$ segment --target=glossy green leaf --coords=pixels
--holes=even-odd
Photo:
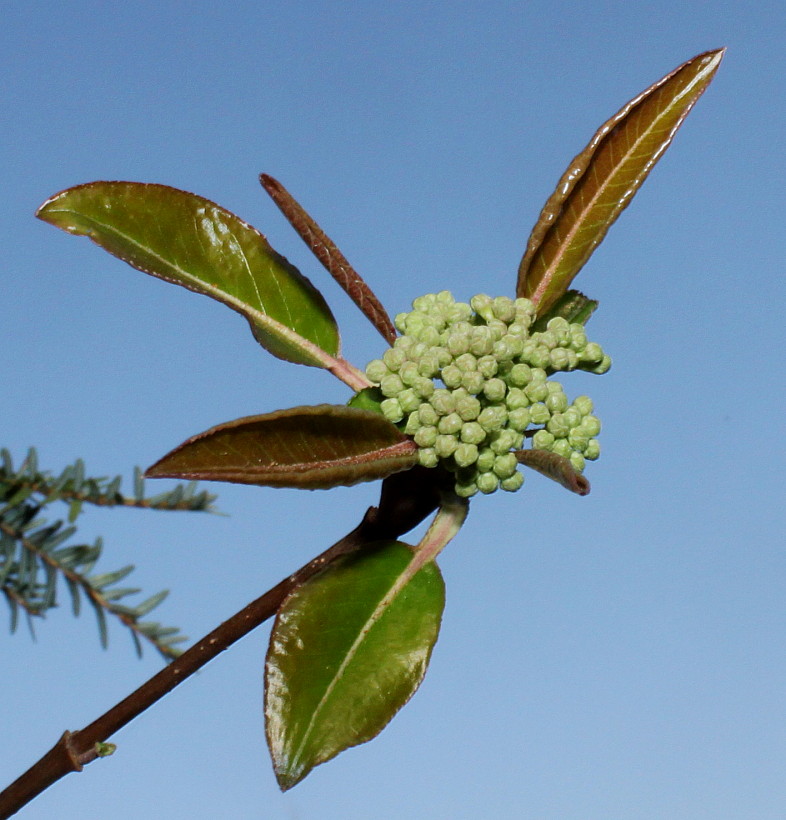
[[[373,386],[365,389],[358,392],[348,401],[347,406],[352,407],[369,410],[377,413],[382,414],[381,403],[385,398],[381,391],[378,387]]]
[[[519,269],[517,295],[533,299],[541,314],[547,311],[565,291],[671,142],[677,130],[716,72],[724,53],[722,49],[704,53],[690,60],[654,84],[628,103],[599,129],[588,145],[570,164],[541,213],[533,229]]]
[[[70,233],[89,236],[99,246],[143,272],[217,299],[246,317],[257,340],[274,355],[288,361],[320,367],[331,367],[340,348],[337,325],[322,295],[296,268],[271,248],[263,234],[228,211],[200,196],[162,185],[121,182],[95,182],[65,190],[46,201],[36,214],[42,219]]]
[[[343,750],[374,738],[416,691],[424,676],[439,629],[444,603],[444,584],[438,567],[432,560],[412,573],[413,553],[406,544],[391,542],[341,560],[294,592],[281,606],[272,630],[265,671],[265,708],[267,737],[279,785],[284,791],[303,779],[313,767],[334,757]]]
[[[322,489],[379,479],[417,464],[417,446],[381,415],[372,411],[337,405],[318,405],[292,408],[267,414],[247,417],[219,425],[188,440],[160,460],[145,472],[148,477],[173,477],[192,480],[215,480],[268,486],[310,489]]]

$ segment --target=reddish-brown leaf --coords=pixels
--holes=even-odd
[[[417,462],[417,446],[381,415],[371,411],[332,405],[299,407],[243,418],[217,426],[186,441],[147,470],[148,477],[170,477],[194,480],[215,480],[278,487],[321,489],[379,479],[414,466]]]
[[[586,148],[571,162],[542,211],[532,231],[518,274],[517,295],[531,298],[542,315],[567,290],[571,282],[636,192],[673,139],[675,133],[716,72],[724,53],[724,49],[703,53],[683,64],[630,101],[598,130]]]

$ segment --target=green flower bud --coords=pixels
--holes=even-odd
[[[590,439],[583,453],[586,460],[596,460],[600,454],[600,445],[597,439]]]
[[[394,347],[386,350],[382,357],[384,363],[392,373],[397,372],[406,360],[407,356],[405,351],[398,347]]]
[[[428,313],[430,309],[436,302],[436,294],[425,294],[425,295],[415,298],[412,303],[413,310]]]
[[[415,443],[422,448],[429,448],[433,447],[437,439],[438,431],[436,427],[430,426],[422,426],[415,432],[414,437]]]
[[[427,353],[431,352],[433,355],[433,351],[429,351],[428,347],[423,343],[419,341],[416,341],[406,349],[406,354],[409,360],[417,362]]]
[[[443,368],[449,365],[453,362],[453,357],[449,350],[442,346],[436,346],[431,349],[431,353],[436,356],[440,368]]]
[[[461,382],[461,386],[469,393],[473,395],[479,394],[482,390],[485,383],[485,379],[481,373],[476,371],[471,371],[463,374]]]
[[[381,391],[386,397],[391,398],[395,397],[405,388],[400,378],[397,374],[391,374],[381,379],[380,386]]]
[[[483,393],[488,400],[492,402],[501,402],[505,397],[507,391],[507,387],[504,381],[498,378],[492,378],[485,381],[483,389]]]
[[[465,421],[472,421],[476,419],[480,413],[482,408],[479,400],[473,396],[469,395],[456,397],[456,413]]]
[[[471,308],[480,316],[487,321],[490,319],[494,318],[492,306],[493,300],[488,296],[484,294],[479,294],[472,297],[470,301]]]
[[[414,385],[416,381],[420,377],[418,365],[414,362],[410,361],[405,361],[400,367],[398,371],[399,376],[406,387],[410,387]]]
[[[453,435],[443,435],[438,435],[434,444],[434,449],[439,458],[447,458],[453,454],[459,443]]]
[[[576,471],[581,472],[585,469],[585,457],[580,453],[574,451],[570,454],[569,459],[572,465]]]
[[[499,486],[499,478],[492,472],[485,472],[479,474],[476,480],[477,487],[480,492],[486,494],[490,494],[497,490]]]
[[[378,359],[370,361],[366,368],[366,374],[371,382],[378,383],[390,373],[389,369],[382,359]]]
[[[508,416],[508,424],[511,429],[519,433],[523,433],[530,424],[530,412],[528,407],[518,407],[509,411]]]
[[[478,422],[483,429],[487,432],[493,432],[502,428],[507,423],[507,410],[501,406],[496,405],[492,406],[488,406],[483,409],[478,417]]]
[[[510,478],[517,470],[518,463],[514,453],[506,453],[497,456],[494,462],[493,473],[500,479]]]
[[[585,450],[590,439],[583,431],[581,427],[575,427],[570,430],[567,439],[570,446],[576,451],[582,452]]]
[[[443,434],[456,435],[462,428],[463,422],[461,418],[457,413],[454,412],[444,416],[440,419],[437,426],[439,433]]]
[[[600,375],[606,373],[610,369],[612,362],[611,357],[607,355],[604,355],[600,363],[590,370],[590,372]]]
[[[570,335],[571,327],[570,323],[562,317],[554,317],[547,322],[547,330],[555,334],[560,344],[567,341]]]
[[[547,450],[551,448],[554,443],[555,439],[553,434],[547,430],[543,429],[536,431],[532,438],[532,447],[535,449],[543,449]]]
[[[581,352],[587,344],[587,338],[585,328],[579,323],[574,323],[570,325],[570,347],[577,352]]]
[[[549,392],[545,382],[537,382],[531,381],[524,389],[525,394],[531,402],[542,402],[548,397]]]
[[[538,345],[527,358],[527,361],[531,364],[533,368],[539,368],[544,369],[550,366],[550,349],[543,345]]]
[[[478,370],[478,360],[472,353],[464,353],[455,359],[455,366],[459,368],[462,372],[472,372]]]
[[[603,359],[604,354],[601,347],[596,343],[590,341],[584,348],[579,355],[581,361],[585,363],[600,363]]]
[[[441,374],[441,378],[447,388],[452,389],[459,387],[462,383],[463,373],[454,363],[442,369]]]
[[[478,457],[478,449],[476,445],[471,443],[461,443],[456,449],[453,455],[454,461],[458,467],[468,467],[476,462]]]
[[[472,309],[468,303],[460,302],[456,302],[450,306],[447,317],[449,324],[455,324],[459,322],[466,322],[472,317]]]
[[[582,416],[576,407],[570,406],[563,414],[564,422],[571,428],[576,427],[582,422]]]
[[[404,414],[398,401],[396,398],[386,398],[380,404],[380,408],[384,416],[391,422],[395,424],[399,422],[404,418]]]
[[[489,329],[492,341],[492,353],[493,351],[493,344],[501,340],[508,331],[508,327],[505,323],[495,319],[488,321],[487,326]]]
[[[568,441],[564,438],[560,438],[555,440],[549,449],[556,454],[568,459],[573,451]]]
[[[520,336],[512,334],[510,331],[514,326],[512,325],[509,329],[508,333],[504,335],[501,341],[507,348],[509,355],[499,361],[506,361],[508,358],[512,360],[517,359],[521,356],[524,346],[524,338]]]
[[[493,315],[499,320],[508,324],[514,320],[516,315],[516,306],[513,300],[504,296],[493,298],[492,305]]]
[[[545,399],[545,403],[548,409],[553,413],[563,413],[568,407],[568,401],[567,397],[560,387],[559,392],[555,391],[550,393]],[[550,382],[549,386],[554,383]]]
[[[601,423],[599,419],[592,415],[585,415],[580,422],[578,429],[589,438],[597,436],[601,429]]]
[[[518,363],[513,366],[508,376],[508,383],[512,386],[523,388],[529,384],[532,378],[532,370],[526,363]]]
[[[508,389],[505,399],[506,407],[511,411],[516,409],[528,407],[531,403],[525,392],[520,388],[516,387],[512,387]]]
[[[449,390],[439,388],[435,390],[428,402],[432,405],[439,415],[446,415],[455,411],[455,398]]]
[[[440,330],[432,326],[426,327],[421,330],[418,335],[418,339],[429,348],[432,348],[439,345],[441,341],[441,335]]]
[[[485,440],[487,434],[483,427],[478,422],[465,422],[460,429],[460,437],[462,442],[475,445],[479,444]]]
[[[406,415],[418,409],[421,403],[421,397],[411,388],[406,388],[396,397],[402,410]]]
[[[500,455],[506,453],[519,445],[522,436],[514,430],[507,427],[492,435],[490,448],[495,454]]]
[[[429,403],[422,403],[418,410],[418,415],[421,425],[430,426],[436,426],[440,416],[436,409]]]
[[[455,491],[458,496],[465,498],[469,498],[475,495],[479,491],[475,482],[470,482],[465,484],[456,484]]]
[[[534,334],[532,338],[538,342],[540,346],[546,347],[550,351],[557,347],[558,342],[556,334],[550,331],[546,331]]]
[[[482,374],[484,378],[488,379],[493,377],[497,374],[499,367],[497,359],[492,355],[485,355],[476,359],[476,369]]]
[[[508,326],[508,335],[518,338],[522,343],[528,341],[529,337],[529,320],[523,322],[518,318],[513,323]]]
[[[434,383],[431,378],[420,377],[413,385],[413,389],[417,395],[421,397],[421,399],[428,399],[433,393],[435,389]]]
[[[520,472],[516,472],[508,478],[504,479],[500,482],[500,488],[505,491],[512,492],[516,491],[521,488],[524,482],[524,475]]]
[[[424,467],[431,468],[435,467],[439,464],[439,459],[434,449],[432,448],[420,448],[417,452],[420,465]]]
[[[551,416],[550,412],[544,403],[540,402],[536,402],[529,407],[530,419],[532,424],[544,424],[549,420]]]
[[[555,438],[566,438],[571,428],[566,419],[565,414],[559,413],[555,413],[546,424],[546,429],[553,434]]]
[[[397,330],[402,334],[406,333],[406,326],[408,315],[409,314],[405,312],[401,312],[396,314],[394,320],[394,324]]]
[[[570,353],[567,349],[560,347],[555,347],[550,353],[550,368],[556,371],[564,371],[570,369],[571,358]],[[578,363],[577,358],[575,363]]]
[[[477,326],[473,331],[469,351],[477,357],[491,354],[493,349],[494,339],[491,332],[487,326]]]
[[[416,410],[415,412],[411,412],[407,418],[406,424],[404,428],[404,433],[408,435],[413,435],[420,429],[421,425],[419,414]]]
[[[534,304],[529,299],[520,297],[515,300],[516,317],[519,321],[523,318],[530,318],[534,317],[536,310]]]
[[[584,416],[591,414],[594,406],[591,398],[585,395],[582,395],[575,398],[572,405]]]
[[[468,352],[470,343],[470,338],[468,334],[453,331],[447,338],[446,343],[446,347],[454,357],[458,357]]]
[[[426,353],[416,362],[412,361],[416,366],[419,374],[425,378],[432,379],[437,376],[440,368],[438,358],[432,353]]]
[[[482,473],[492,471],[496,456],[495,452],[489,447],[480,448],[476,464],[477,472]]]
[[[454,302],[454,298],[450,290],[442,290],[436,294],[436,301],[443,305],[452,305]]]

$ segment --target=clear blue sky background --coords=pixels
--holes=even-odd
[[[137,2],[124,7],[77,1],[3,4],[0,40],[2,119],[2,441],[18,459],[34,444],[45,467],[56,471],[80,455],[93,473],[131,475],[133,464],[148,465],[188,436],[224,420],[302,403],[344,402],[348,391],[325,373],[277,362],[255,344],[244,321],[222,306],[134,271],[92,246],[33,219],[34,208],[59,189],[101,178],[161,182],[208,196],[251,222],[324,290],[342,325],[347,356],[360,365],[380,353],[380,339],[303,247],[256,182],[261,170],[279,177],[317,218],[394,313],[424,291],[449,288],[463,299],[478,291],[510,295],[529,228],[565,166],[603,120],[650,83],[699,51],[729,46],[719,74],[646,184],[576,282],[602,303],[590,327],[616,361],[604,379],[577,374],[563,379],[569,393],[591,392],[604,423],[602,459],[588,469],[594,492],[580,499],[533,475],[525,492],[479,499],[462,534],[440,559],[449,595],[441,635],[423,688],[378,739],[326,764],[286,796],[277,791],[264,742],[261,705],[266,629],[252,634],[116,736],[118,753],[57,784],[22,813],[24,818],[281,818],[285,820],[769,818],[786,817],[786,560],[783,481],[784,141],[785,10],[781,3],[551,2],[259,3]],[[173,590],[158,616],[197,638],[354,526],[378,492],[375,484],[318,494],[214,484],[224,516],[90,510],[82,534],[106,536],[105,570],[134,562],[144,591]],[[36,645],[26,633],[0,635],[4,703],[0,779],[10,781],[68,730],[82,727],[161,667],[155,652],[138,661],[123,630],[112,627],[110,651],[101,651],[90,611],[75,622],[65,606],[38,625]]]

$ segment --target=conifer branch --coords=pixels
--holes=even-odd
[[[135,605],[127,604],[127,598],[140,592],[138,588],[118,586],[135,569],[131,564],[116,571],[94,574],[93,570],[102,553],[103,543],[99,537],[93,544],[68,543],[77,529],[58,520],[50,524],[39,517],[42,510],[56,501],[68,504],[71,524],[78,516],[84,503],[102,506],[125,506],[152,509],[211,510],[215,496],[203,491],[197,492],[193,483],[153,497],[146,497],[140,471],[136,471],[134,497],[127,497],[120,492],[121,477],[112,479],[86,477],[83,463],[80,459],[56,477],[39,470],[36,452],[31,448],[19,469],[15,469],[8,450],[0,450],[0,588],[10,607],[12,633],[17,629],[20,610],[26,612],[32,632],[32,617],[44,617],[48,610],[57,606],[58,581],[62,581],[70,595],[74,614],[79,615],[82,599],[87,600],[95,612],[102,646],[108,646],[107,616],[114,617],[129,630],[137,652],[141,656],[143,642],[148,642],[169,662],[180,654],[177,645],[187,639],[175,628],[142,619],[167,597],[167,591],[160,592]]]

